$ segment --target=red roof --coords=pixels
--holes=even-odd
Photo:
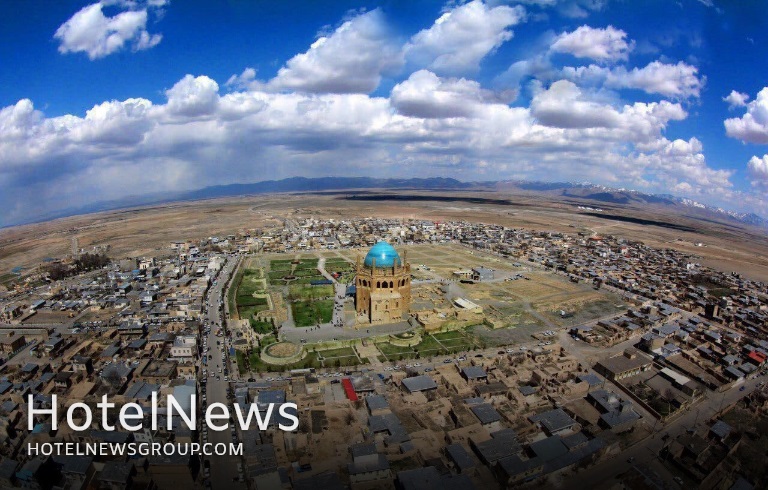
[[[342,378],[342,385],[349,400],[354,401],[358,401],[358,397],[355,391],[349,378]]]
[[[765,362],[768,357],[766,355],[756,351],[753,351],[748,354],[749,358],[755,361],[759,364],[761,364]]]

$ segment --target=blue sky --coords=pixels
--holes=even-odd
[[[148,0],[56,1],[3,2],[0,32],[0,226],[21,222],[60,209],[128,196],[294,176],[449,176],[464,180],[516,179],[589,182],[650,192],[672,194],[731,209],[768,215],[768,88],[768,65],[760,48],[768,43],[768,13],[762,2],[567,0],[403,1],[367,2],[342,1]]]

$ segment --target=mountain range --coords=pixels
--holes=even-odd
[[[114,200],[96,202],[85,206],[60,209],[56,212],[40,216],[28,222],[40,222],[63,217],[142,206],[220,198],[284,192],[313,192],[356,189],[431,190],[495,191],[505,193],[520,193],[540,195],[560,200],[573,200],[583,204],[591,202],[619,206],[643,206],[662,207],[672,211],[691,213],[692,217],[720,219],[768,229],[768,220],[753,213],[739,213],[700,203],[690,199],[668,195],[650,194],[628,189],[613,188],[585,182],[540,182],[507,180],[499,181],[464,182],[451,178],[406,178],[328,177],[316,178],[293,177],[284,179],[242,184],[216,185],[190,191],[157,193],[132,196]],[[26,223],[15,223],[10,226]]]

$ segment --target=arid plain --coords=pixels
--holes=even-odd
[[[313,217],[319,219],[337,219],[367,217],[440,220],[463,220],[479,223],[492,223],[531,230],[612,235],[642,242],[652,247],[677,249],[699,256],[702,264],[727,272],[733,271],[755,280],[768,281],[768,234],[763,230],[728,221],[660,207],[610,204],[574,199],[553,199],[549,196],[495,192],[427,191],[388,190],[377,190],[272,194],[176,203],[83,215],[0,230],[0,275],[6,275],[15,268],[21,267],[28,271],[42,263],[45,258],[61,258],[69,253],[74,236],[81,248],[88,248],[99,245],[110,245],[108,255],[113,258],[148,255],[174,241],[217,235],[244,233],[250,230],[280,227],[286,218]]]

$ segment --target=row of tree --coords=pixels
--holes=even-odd
[[[96,254],[86,253],[79,257],[71,264],[64,264],[59,262],[48,265],[46,269],[49,278],[54,281],[62,279],[85,272],[102,268],[110,263],[110,259],[104,254],[94,253]]]

